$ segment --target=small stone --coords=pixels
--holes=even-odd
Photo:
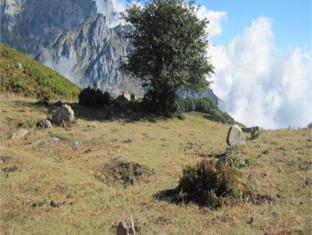
[[[38,126],[36,127],[47,129],[53,128],[51,121],[47,120],[38,120],[36,125]]]
[[[227,144],[229,144],[231,146],[244,145],[245,143],[245,138],[243,132],[238,125],[235,125],[231,126],[228,132],[227,139]]]
[[[117,235],[135,235],[135,229],[134,222],[132,217],[128,218],[122,221],[120,221],[117,227]]]
[[[60,107],[56,107],[52,112],[52,122],[57,125],[61,125],[65,123],[67,124],[70,123],[74,122],[75,117],[74,112],[70,106],[66,104],[65,104]]]
[[[23,67],[21,63],[17,63],[16,66],[17,69],[22,70],[23,68]]]
[[[22,128],[20,129],[19,129],[10,136],[10,139],[15,140],[24,138],[24,137],[30,133],[31,132],[27,129]]]

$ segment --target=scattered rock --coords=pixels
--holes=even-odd
[[[55,208],[59,208],[61,206],[66,204],[66,202],[65,201],[61,202],[60,202],[53,200],[50,201],[46,200],[41,200],[39,201],[34,201],[30,203],[30,206],[33,208],[37,208],[41,207],[45,205]],[[70,205],[71,205],[74,203],[72,202],[67,203]]]
[[[135,235],[135,229],[134,222],[132,217],[128,218],[122,221],[120,221],[117,227],[117,235]]]
[[[23,67],[21,63],[17,63],[16,66],[17,69],[22,70],[23,68]]]
[[[80,145],[80,141],[78,140],[74,140],[72,143],[76,146]]]
[[[30,133],[30,130],[22,128],[19,129],[10,136],[10,139],[15,140],[21,139],[23,138]]]
[[[53,128],[51,121],[44,119],[46,120],[38,120],[36,124],[38,126],[36,127],[47,129]]]
[[[43,201],[35,201],[31,203],[31,207],[34,208],[41,207],[47,202]]]
[[[52,109],[52,123],[56,124],[57,125],[62,125],[74,122],[75,118],[74,112],[70,106],[66,104],[65,104],[60,107],[56,107],[53,111]]]
[[[122,142],[122,143],[127,144],[129,144],[133,141],[131,139],[127,139]]]
[[[227,144],[229,144],[231,146],[244,145],[245,143],[245,138],[243,132],[238,125],[235,125],[231,126],[228,132],[227,139]]]
[[[52,200],[51,202],[50,200],[50,206],[54,208],[57,208],[66,203],[64,202],[60,203],[62,202],[57,202]]]
[[[53,135],[55,136],[51,136],[51,140],[55,142],[57,142],[61,141],[61,138],[57,136]]]

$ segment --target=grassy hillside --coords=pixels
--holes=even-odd
[[[139,230],[138,234],[270,234],[311,234],[311,225],[312,213],[311,206],[312,164],[311,160],[312,138],[311,129],[263,131],[259,138],[253,141],[248,139],[246,146],[241,148],[239,158],[248,162],[248,166],[242,169],[243,181],[257,191],[274,199],[271,203],[265,202],[259,205],[245,202],[234,206],[226,206],[215,210],[200,207],[192,203],[184,205],[175,204],[155,197],[158,192],[176,187],[183,168],[186,164],[194,164],[200,160],[217,158],[226,148],[225,140],[229,125],[213,122],[207,119],[204,114],[194,113],[187,114],[185,120],[164,120],[155,122],[139,121],[135,122],[113,121],[104,121],[99,114],[92,116],[91,113],[101,111],[73,105],[78,117],[77,123],[69,129],[57,127],[46,130],[34,130],[23,139],[17,140],[7,138],[22,123],[30,123],[47,115],[47,109],[34,105],[35,100],[1,95],[0,100],[1,106],[0,135],[0,200],[0,231],[4,234],[48,234],[116,234],[115,227],[119,220],[127,216],[132,215]],[[114,167],[123,161],[134,162],[144,166],[142,180],[125,188],[123,184],[114,181],[116,172]],[[52,136],[60,136],[60,142],[53,141]],[[88,117],[80,116],[79,113],[89,113]]]
[[[44,96],[55,99],[58,98],[77,98],[79,93],[79,88],[71,82],[54,71],[27,56],[8,46],[0,43],[0,92],[12,92],[21,94],[28,97]],[[18,64],[21,64],[22,68],[19,68]]]

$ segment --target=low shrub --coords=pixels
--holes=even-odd
[[[261,132],[259,128],[252,128],[250,132],[250,138],[251,140],[255,140],[256,139],[260,136]]]
[[[240,169],[248,166],[247,162],[243,160],[239,159],[239,152],[237,148],[231,146],[227,146],[223,159],[222,157],[220,160],[221,161],[225,159],[230,158],[232,163],[232,167],[237,168],[235,169]]]
[[[79,95],[79,104],[81,105],[93,107],[99,107],[103,106],[108,105],[110,104],[112,99],[111,98],[110,94],[108,92],[104,92],[104,94],[101,90],[88,87],[88,88],[82,90]]]
[[[177,188],[179,200],[186,201],[193,201],[203,206],[207,206],[211,208],[216,208],[220,207],[225,203],[237,201],[243,198],[244,190],[244,186],[239,182],[240,174],[232,165],[232,161],[229,157],[227,161],[217,162],[214,160],[204,160],[200,162],[193,167],[188,165],[184,169]]]

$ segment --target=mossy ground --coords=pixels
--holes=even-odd
[[[192,165],[205,158],[210,159],[216,157],[226,149],[225,139],[229,126],[210,121],[201,114],[195,113],[186,114],[186,120],[161,120],[154,122],[144,121],[126,122],[122,119],[112,121],[102,120],[98,114],[92,119],[91,112],[87,119],[80,115],[76,124],[68,130],[60,127],[43,130],[36,129],[22,140],[11,140],[7,137],[15,131],[18,124],[44,118],[47,114],[47,108],[35,106],[36,100],[15,96],[0,95],[1,118],[0,123],[0,181],[1,217],[0,230],[2,234],[114,234],[115,225],[122,218],[132,215],[140,230],[140,234],[311,234],[312,209],[311,204],[311,159],[312,153],[311,130],[307,129],[294,130],[290,129],[271,131],[264,130],[256,140],[247,140],[247,144],[241,150],[240,158],[249,162],[248,166],[242,169],[244,181],[256,191],[273,198],[275,202],[258,205],[250,203],[243,203],[233,206],[225,206],[217,210],[202,208],[195,204],[180,205],[157,199],[154,194],[176,187],[183,168],[187,163]],[[147,180],[126,188],[120,184],[107,185],[95,177],[98,167],[109,163],[116,158],[130,162],[135,162],[154,170]],[[56,135],[61,137],[61,141],[55,142],[50,138]]]

